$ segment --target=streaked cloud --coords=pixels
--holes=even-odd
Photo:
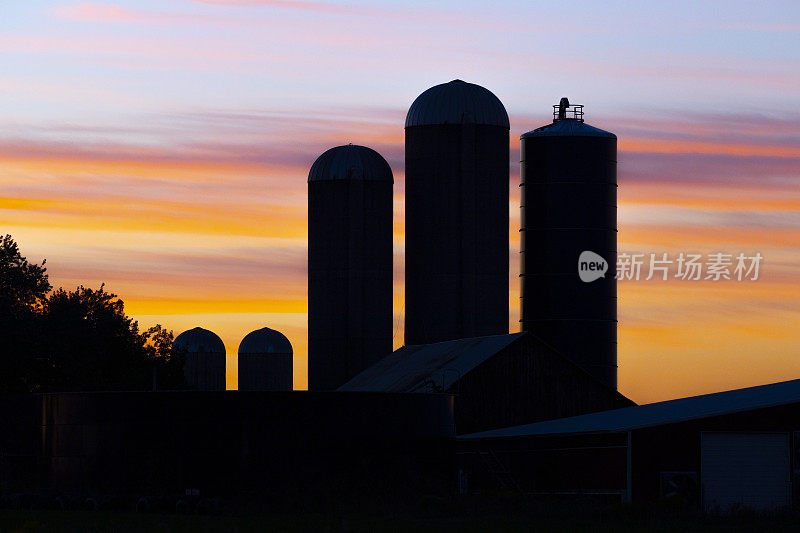
[[[295,348],[295,384],[302,389],[306,382],[306,175],[313,160],[325,149],[350,142],[374,147],[387,158],[395,173],[394,240],[395,346],[402,340],[404,242],[404,117],[409,104],[425,87],[457,78],[484,84],[506,103],[511,117],[510,327],[518,328],[519,134],[551,121],[550,107],[562,94],[587,105],[587,121],[619,135],[619,249],[645,252],[708,251],[761,251],[765,258],[762,280],[754,284],[620,283],[620,382],[622,391],[643,402],[797,376],[798,285],[800,188],[800,77],[794,6],[757,10],[740,4],[649,7],[608,16],[608,6],[582,1],[571,7],[578,19],[536,4],[408,3],[259,0],[166,3],[149,0],[17,3],[0,22],[0,231],[13,233],[30,259],[47,258],[54,285],[107,284],[143,324],[161,322],[178,332],[200,324],[221,334],[229,352],[229,385],[235,385],[235,351],[243,334],[266,324],[287,333]]]
[[[81,3],[76,5],[62,6],[55,9],[54,13],[65,19],[86,22],[134,22],[141,21],[142,18],[129,10],[119,6],[108,4],[101,4]]]

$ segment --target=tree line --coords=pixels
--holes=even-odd
[[[74,391],[174,389],[186,388],[183,372],[185,353],[172,351],[173,332],[164,329],[160,324],[141,332],[137,322],[125,314],[123,301],[101,285],[98,290],[80,286],[73,290],[53,289],[48,277],[45,260],[40,264],[31,263],[23,256],[11,235],[5,235],[0,246],[0,393]]]

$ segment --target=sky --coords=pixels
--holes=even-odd
[[[796,2],[571,2],[198,0],[85,2],[28,0],[0,2],[0,233],[11,233],[31,261],[45,259],[53,286],[107,285],[143,327],[160,323],[177,333],[198,325],[220,334],[228,351],[228,388],[236,388],[236,350],[243,335],[265,325],[285,333],[294,346],[294,388],[307,387],[307,172],[317,156],[330,147],[351,142],[376,148],[389,162],[395,175],[395,347],[402,344],[404,210],[403,200],[403,121],[409,105],[427,87],[457,78],[485,86],[503,101],[511,120],[510,331],[519,330],[519,135],[551,121],[551,108],[563,95],[584,106],[586,122],[618,134],[619,251],[631,253],[762,254],[758,280],[620,280],[619,285],[619,391],[643,403],[800,377],[800,5]]]

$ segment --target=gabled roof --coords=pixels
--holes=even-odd
[[[703,418],[800,402],[800,379],[782,382],[661,402],[588,414],[584,415],[463,435],[458,439],[472,439],[518,437],[528,436],[585,433],[617,432],[688,421]]]
[[[521,337],[525,333],[516,333],[454,340],[424,345],[405,346],[385,357],[353,378],[337,390],[343,391],[423,392],[445,391],[467,373]]]

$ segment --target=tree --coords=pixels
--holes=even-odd
[[[10,235],[6,234],[3,238],[0,247],[0,311],[3,317],[7,317],[9,313],[27,312],[40,310],[43,302],[51,288],[45,266],[46,260],[40,265],[29,263],[26,258],[21,255],[17,244]]]
[[[183,354],[173,354],[170,349],[174,334],[158,325],[140,333],[138,323],[124,313],[124,302],[116,295],[105,290],[104,284],[96,290],[82,286],[73,291],[61,289],[52,292],[44,266],[31,265],[22,257],[16,244],[9,235],[3,239],[3,258],[0,267],[3,307],[13,311],[7,320],[0,320],[0,336],[3,340],[0,356],[0,391],[24,391],[33,392],[111,390],[145,390],[152,389],[155,375],[161,388],[183,388]]]
[[[165,329],[158,324],[147,330],[145,347],[149,361],[151,361],[154,373],[154,388],[167,389],[179,389],[187,387],[183,370],[186,359],[186,349],[173,349],[174,333],[170,330]]]
[[[27,378],[32,370],[32,354],[36,349],[36,343],[41,338],[40,323],[40,315],[48,293],[51,289],[44,262],[40,265],[30,263],[21,254],[17,244],[10,235],[5,235],[0,246],[0,391],[19,391],[27,389]]]

